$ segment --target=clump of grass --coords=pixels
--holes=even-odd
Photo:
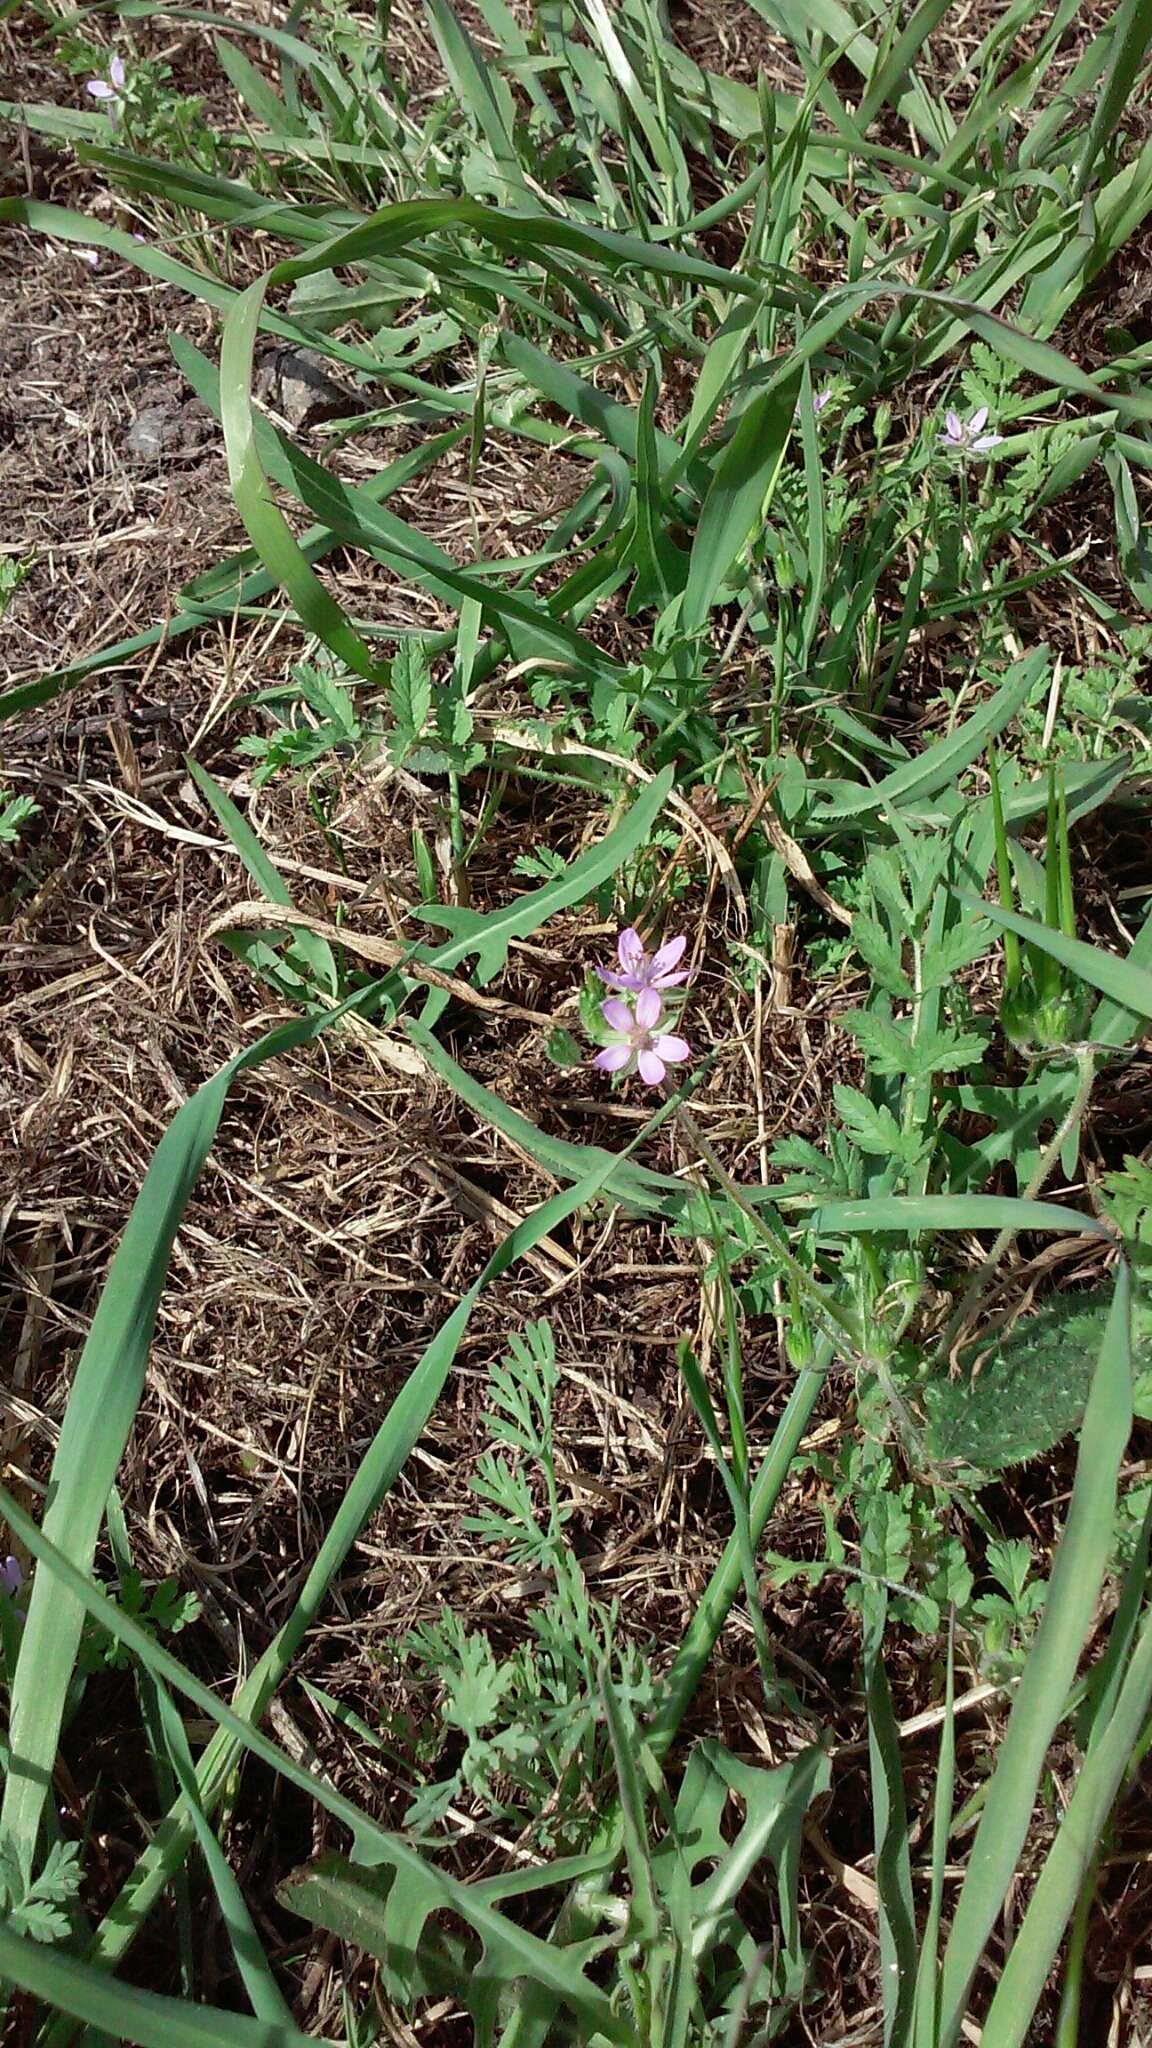
[[[1095,1200],[1087,1179],[1096,1081],[1131,1057],[1152,1011],[1152,920],[1120,952],[1077,886],[1077,828],[1138,795],[1147,726],[1128,703],[1148,629],[1144,347],[1126,333],[1077,349],[1096,283],[1152,209],[1152,156],[1139,133],[1152,9],[1124,0],[1093,35],[1065,0],[1023,47],[1018,9],[976,25],[934,5],[880,22],[830,6],[763,5],[791,83],[757,90],[705,70],[648,0],[519,14],[486,0],[472,29],[441,0],[383,33],[332,0],[290,27],[202,17],[234,115],[212,130],[136,11],[108,51],[43,18],[90,104],[21,110],[150,218],[148,237],[29,198],[0,201],[4,218],[119,256],[219,313],[218,362],[173,334],[175,362],[219,422],[246,548],[181,593],[174,616],[5,693],[14,714],[274,597],[306,644],[287,681],[253,696],[242,751],[255,790],[300,785],[334,862],[345,867],[340,794],[352,768],[426,804],[387,941],[308,910],[236,797],[199,761],[190,777],[258,895],[212,926],[265,1000],[296,1016],[239,1052],[178,1111],[155,1153],[78,1361],[38,1520],[8,1491],[1,1502],[33,1578],[0,1591],[8,1734],[0,1839],[0,1974],[36,2004],[36,2038],[57,2048],[82,2024],[131,2041],[286,2042],[310,2038],[225,1831],[237,1773],[256,1761],[341,1832],[277,1889],[294,1931],[344,1944],[343,2038],[377,2039],[385,2001],[425,2031],[463,2010],[480,2041],[715,2044],[820,2031],[833,1995],[810,1958],[798,1878],[823,1800],[837,1819],[837,1697],[772,1628],[772,1589],[837,1602],[869,1792],[868,1903],[878,2037],[895,2048],[950,2048],[979,2021],[985,2048],[1076,2038],[1094,1895],[1152,1708],[1147,1513],[1135,1524],[1121,1491],[1144,1328],[1131,1312],[1152,1206],[1136,1160]],[[191,1614],[172,1587],[147,1603],[115,1485],[139,1405],[173,1243],[236,1080],[284,1053],[347,1032],[375,1034],[551,1185],[460,1296],[386,1413],[258,1662],[214,1688],[169,1646]],[[398,1646],[423,1713],[382,1731],[329,1689],[311,1695],[410,1784],[397,1826],[262,1732],[369,1519],[396,1483],[444,1391],[483,1290],[521,1258],[577,1259],[557,1232],[622,1214],[664,1233],[700,1271],[684,1326],[665,1329],[729,1536],[671,1657],[651,1629],[594,1596],[555,1420],[563,1376],[548,1321],[532,1322],[493,1370],[466,1531],[532,1582],[528,1621],[507,1644],[451,1607]],[[97,1664],[132,1671],[156,1796],[125,1884],[85,1896],[86,1857],[59,1829],[50,1790]],[[838,1075],[810,1132],[767,1129],[762,1074],[739,1022],[770,1002],[804,1046],[795,976],[836,1033]],[[186,1908],[194,1869],[228,1934],[231,2005],[204,1999],[185,1944],[180,1996],[134,1987],[120,1967],[169,1892]],[[489,460],[510,449],[525,469],[563,454],[581,478],[524,550],[485,548],[477,485]],[[1039,1556],[1005,1525],[981,1481],[1079,1431],[1066,1514]],[[269,337],[340,372],[355,409],[299,436],[258,401],[257,357]],[[548,1058],[634,1122],[601,1121],[599,1144],[506,1078]],[[755,1652],[756,1759],[704,1675],[741,1610]],[[1023,1301],[1017,1246],[1074,1240],[1097,1287]],[[936,1765],[911,1812],[901,1685],[930,1661]],[[467,506],[467,546],[450,551],[389,502],[448,475]],[[996,1741],[961,1767],[956,1681],[967,1674],[1007,1697]],[[818,1488],[819,1546],[803,1557],[764,1545],[791,1476]],[[1084,490],[1105,507],[1115,589],[1056,516]],[[511,1031],[500,1088],[470,1069],[460,1009]],[[512,951],[547,941],[550,1009],[510,994]],[[751,1334],[770,1318],[786,1396],[761,1404]],[[1056,1738],[1076,1762],[1055,1821],[1042,1816]],[[379,615],[381,590],[414,592],[419,624],[403,635]],[[621,929],[597,983],[572,938]],[[552,843],[560,800],[580,809],[580,851]],[[808,1442],[830,1385],[841,1443]],[[692,1039],[680,1035],[678,983],[692,973]],[[178,1698],[212,1725],[197,1755]],[[1009,1952],[1001,1915],[1023,1888]],[[1088,658],[1068,614],[1093,621]]]

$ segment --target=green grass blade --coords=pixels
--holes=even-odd
[[[1077,192],[1080,197],[1087,192],[1100,155],[1107,146],[1133,96],[1138,76],[1152,38],[1152,0],[1122,0],[1111,20],[1112,59],[1085,140],[1077,181]]]
[[[264,565],[289,594],[304,625],[320,639],[346,668],[377,684],[383,681],[382,669],[337,602],[319,580],[274,501],[259,457],[251,397],[254,347],[264,301],[264,284],[259,280],[238,297],[227,318],[222,338],[220,383],[222,420],[235,506]]]
[[[317,2048],[317,2038],[290,2025],[250,2018],[217,2008],[191,2007],[186,2002],[111,1981],[91,1966],[48,1946],[18,1936],[0,1921],[0,1979],[31,1994],[45,2008],[69,2013],[92,2029],[99,2028],[110,2041],[139,2044],[139,2048]]]
[[[945,1699],[933,1809],[931,1848],[931,1880],[928,1906],[920,1947],[913,2016],[913,2048],[937,2048],[939,2020],[939,1956],[945,1883],[956,1780],[955,1673],[955,1631],[953,1618],[948,1631]]]
[[[1131,1286],[1127,1267],[1121,1264],[1082,1429],[1071,1503],[1051,1574],[1043,1616],[1020,1682],[1007,1731],[1000,1748],[945,1952],[941,1989],[941,2043],[947,2048],[958,2039],[970,1988],[1026,1840],[1048,1747],[1061,1718],[1092,1623],[1114,1538],[1117,1477],[1132,1423]]]
[[[44,1526],[46,1536],[82,1571],[90,1569],[107,1499],[128,1438],[142,1390],[155,1317],[175,1236],[187,1201],[213,1141],[231,1084],[241,1072],[306,1042],[341,1015],[347,1004],[320,1017],[281,1027],[233,1059],[199,1089],[178,1112],[157,1147],[113,1262],[78,1364],[52,1467]],[[82,1609],[46,1577],[34,1582],[12,1687],[10,1724],[11,1762],[0,1813],[0,1835],[26,1879],[30,1877],[82,1623]]]
[[[307,134],[305,124],[297,119],[264,77],[229,37],[218,35],[212,40],[217,60],[240,98],[255,117],[271,130],[297,139]]]
[[[211,775],[190,757],[185,757],[185,764],[192,779],[231,841],[244,865],[268,900],[288,908],[294,907],[287,886],[240,811]],[[293,932],[293,947],[319,987],[335,996],[340,980],[331,949],[326,940],[301,927]]]
[[[447,973],[473,953],[476,957],[478,979],[486,982],[505,967],[510,940],[527,937],[560,909],[585,901],[646,841],[673,784],[675,770],[669,765],[647,785],[620,823],[599,842],[569,865],[563,875],[497,910],[481,914],[465,907],[427,904],[417,907],[413,914],[424,921],[447,927],[453,937],[437,950],[437,961]]]
[[[776,388],[753,400],[741,417],[721,459],[703,505],[692,546],[686,587],[681,610],[681,625],[688,634],[702,631],[724,584],[772,496],[792,430],[800,381],[800,368]]]
[[[484,60],[468,32],[444,0],[422,0],[459,110],[469,115],[488,145],[492,161],[511,191],[522,203],[529,195],[511,133],[515,118],[515,105],[510,91],[496,66]]]
[[[991,922],[1013,932],[1073,972],[1082,981],[1095,988],[1120,1009],[1142,1018],[1152,1018],[1152,972],[1133,958],[1134,949],[1123,960],[1034,920],[1004,909],[1000,905],[957,891],[958,898],[971,908],[978,908]]]
[[[823,1204],[812,1213],[812,1228],[822,1236],[855,1235],[865,1232],[1009,1229],[1090,1235],[1114,1244],[1116,1234],[1097,1217],[1061,1205],[1022,1198],[963,1194],[959,1195],[887,1196]]]
[[[1048,668],[1048,650],[1042,645],[1011,666],[996,693],[965,723],[902,766],[874,788],[844,799],[816,815],[820,823],[909,806],[952,786],[960,775],[1044,685]]]
[[[944,19],[952,0],[920,0],[882,62],[876,67],[853,118],[860,131],[868,130],[879,111],[886,103],[897,104],[900,96],[908,88],[908,75],[925,42]]]
[[[1067,1925],[1099,1850],[1102,1833],[1147,1723],[1152,1697],[1152,1610],[1146,1616],[1110,1722],[1081,1767],[1075,1787],[1015,1938],[981,2033],[982,2048],[1023,2048]]]
[[[186,1800],[199,1847],[212,1883],[222,1920],[254,2015],[260,2020],[292,2029],[292,2016],[274,1978],[239,1885],[202,1810],[196,1783],[195,1768],[184,1725],[164,1685],[153,1680],[163,1740],[173,1771]]]
[[[884,1626],[888,1602],[883,1588],[867,1588],[862,1648],[867,1714],[875,1878],[878,1898],[885,2044],[905,2044],[911,2020],[918,1960],[911,1873],[908,1821],[898,1729],[884,1659]]]

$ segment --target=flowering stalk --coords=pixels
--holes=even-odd
[[[687,944],[685,935],[678,935],[649,955],[636,929],[628,926],[618,935],[616,965],[594,970],[601,981],[616,993],[598,1006],[606,1031],[593,1063],[600,1071],[624,1077],[637,1070],[646,1086],[662,1086],[669,1066],[690,1060],[691,1048],[683,1037],[667,1028],[671,1020],[665,1013],[664,994],[688,982],[691,971],[678,968]]]

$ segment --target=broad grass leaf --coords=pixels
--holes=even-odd
[[[1013,1877],[1031,1824],[1034,1802],[1049,1745],[1059,1723],[1093,1620],[1114,1540],[1117,1480],[1132,1424],[1131,1284],[1126,1264],[1118,1267],[1115,1290],[1083,1424],[1073,1492],[1063,1533],[1057,1548],[1042,1619],[1020,1682],[1006,1733],[1001,1744],[955,1911],[944,1959],[941,1989],[941,2045],[948,2048],[958,2039],[972,1981]]]

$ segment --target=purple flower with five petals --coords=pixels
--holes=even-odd
[[[596,973],[605,984],[620,993],[638,994],[645,990],[663,990],[678,986],[690,980],[689,970],[674,971],[686,948],[687,939],[682,934],[673,938],[651,955],[646,952],[638,932],[632,927],[621,930],[617,945],[618,969],[597,968]]]
[[[108,77],[91,79],[86,82],[85,90],[91,97],[104,102],[115,102],[122,96],[126,83],[126,71],[122,58],[114,54],[110,60]],[[110,111],[115,112],[114,107]]]
[[[649,1086],[659,1086],[664,1080],[667,1066],[691,1058],[690,1046],[682,1037],[662,1030],[663,1006],[656,987],[643,986],[637,995],[634,1010],[620,998],[610,998],[601,1005],[601,1013],[610,1029],[611,1039],[595,1057],[594,1065],[603,1072],[624,1075],[638,1068],[641,1079]]]
[[[946,432],[938,437],[940,444],[951,452],[966,454],[984,454],[1001,444],[1003,437],[998,434],[983,432],[989,416],[989,407],[981,406],[974,411],[966,423],[954,409],[949,409],[945,416]]]

